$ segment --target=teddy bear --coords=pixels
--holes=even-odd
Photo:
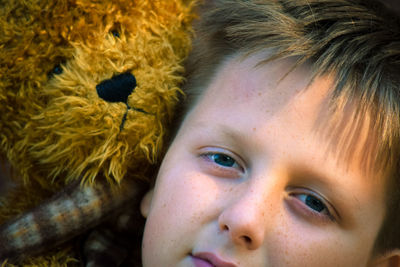
[[[0,201],[0,261],[5,266],[71,266],[84,264],[80,241],[101,239],[101,231],[94,235],[92,230],[105,228],[110,231],[112,223],[131,229],[138,218],[138,200],[148,187],[165,149],[165,143],[175,109],[183,93],[179,87],[183,80],[183,61],[190,49],[195,0],[66,0],[30,1],[0,0],[0,163],[9,167],[14,185]],[[91,246],[85,245],[86,257]]]

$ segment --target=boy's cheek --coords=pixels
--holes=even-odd
[[[320,239],[324,236],[317,237],[315,232],[306,230],[298,225],[293,225],[283,223],[282,226],[269,232],[266,236],[264,252],[265,252],[264,256],[269,265],[267,266],[316,266],[333,267],[342,266],[346,267],[355,266],[365,266],[363,265],[359,265],[360,261],[359,255],[357,255],[357,251],[351,254],[351,259],[343,257],[350,254],[345,249],[346,246],[344,246],[338,242],[334,235],[330,238],[326,239]]]
[[[171,232],[175,229],[181,229],[178,231],[185,231],[192,232],[195,224],[199,224],[202,221],[212,219],[209,217],[215,215],[215,212],[211,212],[217,207],[218,186],[211,179],[195,169],[192,163],[185,164],[173,164],[177,167],[165,166],[161,168],[158,176],[154,192],[149,192],[144,198],[142,202],[143,209],[142,214],[148,215],[148,225],[153,224],[163,230]]]

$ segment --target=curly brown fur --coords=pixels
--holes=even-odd
[[[137,164],[138,160],[152,163],[158,158],[165,130],[165,125],[171,117],[182,77],[181,61],[189,49],[189,37],[184,30],[189,24],[188,7],[179,1],[158,2],[121,0],[117,1],[35,1],[0,1],[0,20],[0,82],[0,135],[1,153],[22,176],[26,183],[34,179],[47,186],[78,180],[93,182],[99,173],[112,181],[121,181],[129,170],[136,173],[144,171],[146,165]],[[144,114],[133,109],[129,110],[123,131],[119,129],[126,110],[126,103],[110,103],[100,98],[96,91],[96,84],[125,72],[131,73],[136,77],[138,85],[128,99],[128,105],[144,110],[153,115]],[[179,12],[186,15],[178,16]]]

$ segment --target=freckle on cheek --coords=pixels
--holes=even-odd
[[[204,212],[202,211],[197,213],[192,215],[191,218],[191,223],[195,223],[199,221],[200,221],[203,216]]]

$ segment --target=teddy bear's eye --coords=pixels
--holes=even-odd
[[[53,67],[53,69],[47,73],[48,77],[49,78],[50,78],[55,75],[59,75],[63,73],[63,69],[61,65],[61,63],[57,64]]]
[[[114,22],[114,23],[110,29],[109,33],[110,33],[116,38],[120,38],[122,30],[122,25],[118,22]]]
[[[116,30],[112,30],[111,32],[114,37],[119,38],[120,37],[120,33]]]
[[[60,64],[58,64],[53,68],[52,73],[53,74],[58,75],[62,73],[63,71],[63,70]]]

